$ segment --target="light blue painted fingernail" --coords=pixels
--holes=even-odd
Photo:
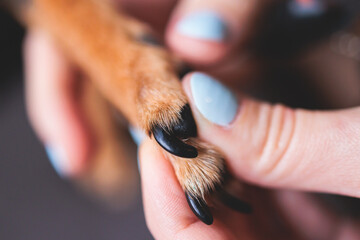
[[[132,126],[129,127],[129,132],[131,136],[134,141],[138,146],[143,142],[146,137],[146,134],[141,130]]]
[[[176,29],[179,33],[185,35],[189,37],[206,40],[216,41],[221,42],[226,38],[227,32],[227,28],[225,23],[217,13],[210,11],[203,11],[199,12],[196,12],[184,17],[184,18],[177,23]]]
[[[191,77],[190,84],[193,98],[196,106],[200,112],[205,118],[214,123],[222,126],[226,126],[230,124],[234,119],[237,113],[238,109],[238,103],[235,95],[226,87],[215,79],[205,74],[201,73],[194,73]]]
[[[129,128],[129,132],[134,141],[137,145],[138,146],[140,146],[143,141],[145,140],[146,136],[146,134],[141,130],[140,129],[133,126],[130,126]],[[137,152],[137,164],[139,173],[141,172],[140,165],[139,152]]]
[[[65,152],[62,148],[58,148],[54,146],[50,145],[46,145],[45,148],[47,155],[54,169],[58,174],[61,177],[65,177],[69,170],[70,166],[69,161],[68,163],[67,157]]]

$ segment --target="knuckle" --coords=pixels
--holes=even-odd
[[[266,119],[264,124],[266,125],[262,143],[259,147],[259,151],[255,170],[257,175],[270,181],[271,182],[281,179],[285,170],[288,166],[286,161],[284,161],[285,157],[289,154],[294,137],[295,127],[295,119],[296,111],[279,104],[278,104],[271,107],[268,113],[269,115]]]

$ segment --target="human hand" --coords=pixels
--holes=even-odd
[[[53,149],[61,149],[54,152],[58,155],[53,158],[53,162],[59,173],[66,176],[76,176],[86,165],[92,144],[91,135],[86,128],[77,105],[76,100],[77,72],[56,47],[50,38],[43,33],[33,32],[29,39],[27,59],[28,95],[29,112],[33,122],[43,141]],[[215,23],[210,26],[204,27],[200,21],[201,30],[206,30],[200,37],[192,35],[192,26],[186,30],[187,22],[176,18],[168,27],[166,33],[167,42],[175,52],[196,66],[217,76],[230,76],[229,80],[240,79],[234,76],[241,76],[242,71],[250,69],[245,64],[249,61],[244,61],[244,53],[240,51],[233,51],[240,49],[242,38],[247,35],[240,32],[239,28],[231,28],[232,24],[237,25],[241,22],[245,29],[251,12],[248,8],[243,9],[239,6],[231,6],[233,2],[223,11],[227,19],[234,19],[225,22],[210,13],[210,18],[215,18]],[[194,2],[184,2],[179,6],[186,6],[179,16],[184,16],[192,10],[204,9],[205,3],[197,2],[198,6],[193,6]],[[248,222],[247,218],[243,221],[235,214],[229,213],[224,221],[232,221],[225,226],[237,225],[241,222]],[[213,235],[224,234],[229,237],[237,233],[228,228],[227,232],[221,232],[225,224],[212,230]],[[219,1],[208,8],[216,12],[221,12],[224,5]],[[158,208],[160,215],[164,210],[164,219],[169,216],[165,208]],[[242,10],[238,13],[227,14],[227,10],[233,9]],[[236,230],[242,233],[246,232],[246,227]],[[47,72],[42,68],[46,62]],[[169,196],[168,201],[174,195],[168,192]],[[175,226],[184,226],[175,221]],[[233,71],[239,75],[228,74]],[[169,236],[173,229],[169,227]],[[55,119],[48,119],[50,114]],[[256,183],[256,181],[243,177],[248,180]],[[154,235],[158,236],[157,232],[153,230]],[[149,219],[153,215],[147,213]],[[327,224],[330,228],[334,225]],[[159,0],[159,6],[163,4]],[[151,207],[152,203],[146,204]],[[268,216],[275,217],[270,213]],[[201,15],[200,20],[205,17]],[[243,22],[238,20],[244,18]],[[158,184],[155,180],[154,185]],[[184,219],[180,216],[179,220]],[[205,16],[206,20],[209,16]],[[197,51],[189,51],[191,49]]]
[[[95,140],[78,103],[79,77],[81,73],[62,53],[61,49],[57,47],[54,40],[43,31],[31,29],[25,45],[25,54],[27,105],[30,118],[35,130],[46,146],[51,162],[59,174],[63,176],[76,176],[86,167],[89,157],[96,146]],[[146,1],[135,1],[123,0],[119,2],[131,13],[136,16],[140,16],[146,21],[152,24],[160,32],[167,25],[165,32],[166,41],[173,51],[188,61],[216,75],[237,77],[242,72],[254,69],[244,61],[242,51],[233,55],[233,50],[238,47],[246,35],[245,30],[249,17],[256,7],[252,2],[229,1],[225,3],[221,1],[180,1],[180,2],[161,0],[151,2],[151,6],[154,11],[149,11]],[[176,5],[175,10],[171,9]]]
[[[216,206],[212,211],[214,215],[214,224],[210,226],[205,225],[194,216],[188,207],[182,190],[169,163],[155,146],[148,141],[143,144],[140,153],[143,196],[147,223],[155,239],[315,239],[358,239],[360,235],[357,221],[333,213],[305,191],[337,194],[359,198],[360,194],[358,188],[360,180],[358,173],[360,167],[358,161],[360,139],[359,134],[360,125],[357,120],[360,115],[360,109],[356,108],[334,111],[310,111],[298,109],[291,109],[281,105],[272,105],[251,99],[230,90],[213,78],[200,73],[194,73],[185,77],[183,85],[188,96],[198,127],[199,136],[206,141],[215,145],[223,152],[230,172],[237,178],[270,190],[255,189],[243,193],[250,196],[255,212],[251,215],[243,215],[224,207]]]

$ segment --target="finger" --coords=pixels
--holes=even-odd
[[[75,90],[76,81],[74,72],[70,64],[54,45],[50,37],[43,32],[37,31],[33,31],[28,35],[25,46],[26,89],[27,106],[29,117],[34,128],[45,145],[49,158],[55,169],[62,176],[73,176],[78,174],[84,167],[91,148],[91,139],[76,103],[76,95]]]
[[[209,226],[200,221],[192,212],[188,205],[183,191],[178,183],[173,170],[170,164],[161,153],[156,145],[152,141],[148,140],[141,146],[140,155],[144,207],[147,224],[155,239],[237,239],[235,234],[241,232],[242,237],[248,235],[242,224],[244,223],[244,216],[234,212],[230,212],[226,210],[221,212],[223,218],[219,219],[220,215],[215,213],[215,220],[213,225]],[[230,230],[229,226],[234,226],[234,221],[237,226]],[[231,220],[232,224],[227,222],[225,219]]]
[[[360,197],[359,180],[360,163],[358,159],[360,152],[360,124],[358,120],[360,116],[360,108],[332,112],[308,111],[300,109],[291,109],[278,104],[274,105],[256,101],[234,94],[227,88],[211,77],[200,73],[195,73],[185,77],[184,88],[190,99],[191,104],[201,137],[219,147],[224,153],[232,172],[237,176],[263,186],[287,188],[334,193]]]
[[[194,1],[190,0],[182,0],[172,15],[170,23],[168,27],[166,36],[169,46],[184,59],[191,63],[205,65],[212,64],[218,62],[226,56],[231,55],[231,51],[239,42],[244,36],[247,22],[254,9],[256,1],[216,0],[207,1],[205,0]]]

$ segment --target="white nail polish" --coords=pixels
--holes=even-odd
[[[69,173],[71,166],[66,155],[66,153],[64,149],[60,147],[56,147],[53,145],[46,145],[45,148],[47,155],[54,169],[58,174],[59,176],[64,177]]]
[[[227,28],[225,23],[217,13],[210,11],[198,11],[200,12],[195,12],[188,15],[181,19],[176,26],[176,30],[181,34],[189,37],[203,40],[207,40],[220,42],[224,40],[227,36]]]
[[[190,83],[191,87],[192,95],[194,99],[196,107],[205,118],[214,123],[218,125],[225,126],[229,125],[234,119],[237,113],[238,109],[238,103],[235,95],[226,87],[215,79],[205,74],[201,73],[194,73],[191,77]]]

